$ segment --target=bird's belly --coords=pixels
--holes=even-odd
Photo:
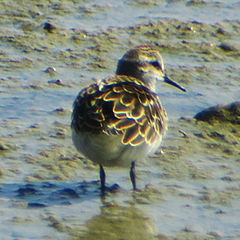
[[[104,133],[96,134],[92,134],[86,133],[82,134],[78,134],[73,130],[72,134],[72,138],[75,146],[77,150],[85,156],[85,157],[98,164],[105,166],[114,167],[112,166],[130,167],[132,161],[137,161],[142,160],[147,157],[150,153],[155,152],[159,146],[161,142],[161,135],[154,145],[150,145],[145,142],[137,146],[126,145],[122,143],[121,139],[121,135],[108,135]]]

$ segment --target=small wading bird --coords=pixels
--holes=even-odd
[[[73,105],[72,122],[71,126],[72,130],[72,139],[77,150],[90,160],[100,165],[101,192],[104,193],[105,189],[105,179],[106,177],[103,166],[114,167],[112,166],[130,167],[130,176],[134,191],[136,187],[135,161],[146,158],[150,153],[154,153],[160,145],[163,136],[167,129],[167,116],[159,98],[155,92],[155,87],[156,81],[162,81],[178,88],[185,92],[186,90],[168,78],[164,71],[164,64],[160,52],[151,46],[139,46],[130,50],[119,60],[116,75],[117,76],[104,79],[83,89],[78,95]]]

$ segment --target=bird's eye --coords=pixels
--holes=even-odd
[[[157,61],[153,61],[149,63],[155,67],[155,68],[160,69],[161,69],[161,66],[159,62]]]

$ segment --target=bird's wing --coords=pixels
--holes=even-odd
[[[135,146],[145,142],[152,145],[158,138],[158,136],[164,134],[167,127],[166,123],[167,119],[166,113],[157,95],[144,86],[139,80],[126,76],[118,76],[106,79],[97,84],[93,84],[81,91],[76,99],[74,103],[74,108],[72,116],[72,128],[74,128],[76,132],[87,132],[96,133],[103,132],[110,135],[122,134],[122,143],[127,145],[128,144]]]

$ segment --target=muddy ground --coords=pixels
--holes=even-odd
[[[240,142],[239,108],[234,108],[226,114],[218,114],[212,117],[199,119],[193,118],[197,113],[211,106],[239,101],[240,49],[239,40],[240,24],[238,20],[220,18],[218,13],[226,11],[239,11],[239,3],[192,1],[127,1],[117,6],[113,2],[90,3],[83,1],[54,1],[37,0],[33,1],[1,1],[0,32],[0,135],[0,175],[1,179],[0,198],[0,239],[7,239],[146,239],[240,239],[240,177]],[[78,92],[90,83],[107,76],[113,75],[116,68],[117,60],[130,48],[142,44],[155,45],[163,55],[168,75],[187,89],[187,94],[159,83],[156,90],[169,114],[169,130],[159,150],[156,154],[137,166],[138,184],[140,191],[133,194],[127,169],[106,169],[108,186],[118,182],[120,188],[117,192],[108,194],[105,198],[100,198],[98,167],[78,154],[72,144],[70,127],[72,104]],[[158,11],[166,15],[169,9],[181,8],[196,11],[209,11],[221,20],[215,23],[201,20],[191,15],[191,20],[186,18],[162,17]],[[114,21],[114,13],[118,7],[129,12],[139,11],[141,15],[129,22],[127,17],[120,23],[118,13]]]

